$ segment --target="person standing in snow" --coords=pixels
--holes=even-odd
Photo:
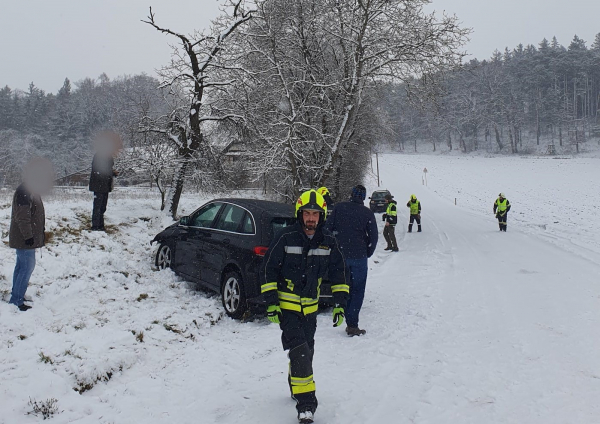
[[[297,223],[284,229],[275,236],[264,258],[260,273],[261,290],[267,305],[267,316],[270,321],[281,326],[283,349],[289,351],[288,356],[290,361],[288,379],[292,398],[297,402],[298,421],[304,424],[313,422],[318,403],[315,392],[316,388],[313,376],[314,336],[316,331],[321,281],[327,277],[332,284],[331,288],[335,304],[333,311],[333,324],[335,328],[343,324],[344,312],[350,287],[346,279],[346,267],[344,258],[335,238],[322,228],[328,207],[323,197],[316,190],[310,190],[303,193],[296,202]]]
[[[117,133],[107,131],[101,134],[96,141],[96,153],[93,158],[91,175],[88,189],[94,193],[91,231],[104,231],[104,214],[106,211],[109,193],[113,190],[113,178],[118,175],[118,171],[113,169],[114,163],[114,158],[122,147],[122,142]]]
[[[25,294],[36,263],[35,249],[45,246],[45,211],[41,196],[51,191],[54,178],[54,171],[52,165],[48,160],[41,158],[32,159],[25,167],[23,174],[23,182],[16,190],[13,197],[11,219],[9,234],[9,247],[16,250],[16,264],[13,275],[13,283],[11,296],[9,302],[18,307],[20,311],[26,311],[32,307],[25,304]]]
[[[493,206],[493,210],[499,223],[499,230],[506,232],[507,230],[507,215],[511,208],[510,203],[503,193],[500,193],[498,197]]]
[[[358,336],[366,334],[366,330],[359,328],[359,315],[364,299],[368,269],[368,260],[375,251],[378,239],[378,231],[374,213],[367,207],[363,203],[366,197],[366,188],[360,184],[352,189],[349,201],[338,204],[325,223],[325,229],[333,233],[339,244],[347,265],[352,283],[346,311],[346,319],[347,323],[346,332],[349,336]]]
[[[408,203],[407,202],[407,207],[410,208],[410,219],[408,229],[409,234],[412,232],[413,222],[416,221],[418,225],[418,232],[422,232],[421,221],[421,215],[420,217],[421,209],[421,202],[417,199],[416,195],[412,194]]]
[[[330,192],[327,187],[322,187],[318,189],[317,188],[317,192],[322,195],[327,205],[327,216],[330,216],[333,210],[334,203],[331,197]]]
[[[385,239],[387,243],[387,247],[383,250],[397,252],[399,251],[395,235],[395,227],[397,223],[397,210],[396,201],[393,200],[393,196],[390,194],[386,194],[385,200],[388,205],[386,213],[382,217],[385,222],[385,226],[383,234]]]

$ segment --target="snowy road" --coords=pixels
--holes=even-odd
[[[383,244],[370,264],[368,291],[361,322],[369,331],[366,337],[349,339],[331,325],[329,314],[321,314],[317,336],[315,375],[321,405],[316,416],[321,423],[600,423],[600,340],[597,336],[600,325],[600,265],[519,230],[509,219],[509,233],[500,233],[491,210],[485,215],[457,207],[422,186],[419,172],[398,171],[395,156],[382,159],[382,175],[399,203],[400,217],[397,232],[401,251],[397,254],[382,252]],[[238,328],[243,345],[232,347],[236,359],[226,366],[228,383],[214,392],[231,396],[228,403],[213,409],[207,401],[206,422],[235,423],[247,422],[250,417],[260,416],[263,423],[294,423],[293,403],[289,400],[285,383],[286,358],[279,348],[277,327],[251,324]],[[406,234],[407,210],[404,205],[415,190],[423,203],[423,233]]]
[[[431,179],[429,189],[421,186],[421,165],[412,165],[413,157],[388,155],[381,159],[382,179],[398,199],[399,221],[397,231],[400,253],[385,253],[383,239],[371,263],[366,299],[360,322],[368,331],[366,337],[347,338],[342,329],[333,329],[329,312],[320,314],[316,338],[315,377],[320,405],[315,418],[321,424],[413,423],[426,424],[468,423],[569,424],[600,423],[600,283],[600,258],[587,248],[579,248],[561,233],[535,233],[526,218],[509,219],[507,233],[499,233],[491,208],[494,198],[486,199],[484,208],[455,206],[450,198],[439,195],[441,183]],[[106,288],[82,275],[78,291],[70,288],[76,311],[54,307],[59,291],[43,288],[26,323],[6,305],[0,305],[5,327],[0,334],[14,340],[21,331],[28,340],[7,342],[11,348],[0,353],[2,394],[0,408],[12,411],[0,417],[0,423],[37,422],[39,418],[24,415],[27,396],[56,396],[63,410],[52,422],[103,423],[150,423],[295,424],[295,410],[286,385],[287,359],[280,346],[280,330],[263,319],[245,324],[223,318],[210,325],[219,302],[200,293],[190,297],[169,271],[150,273],[148,261],[140,260],[147,238],[161,225],[135,222],[94,254],[118,253],[120,239],[124,250],[116,264],[140,276],[121,276]],[[71,360],[62,351],[70,345],[79,346],[81,368],[117,366],[114,351],[126,367],[80,396],[71,389],[75,365],[64,366],[59,362]],[[407,234],[408,209],[404,206],[412,192],[423,202],[423,233]],[[115,204],[112,219],[127,222],[132,203]],[[52,369],[36,360],[40,349],[57,359]],[[84,315],[92,308],[101,308],[102,327]],[[75,256],[83,273],[94,273],[95,265]],[[145,342],[136,344],[131,329],[145,329]],[[482,181],[452,181],[471,190]],[[183,334],[164,330],[162,323],[175,323]],[[513,201],[507,188],[515,213],[525,208],[524,200]],[[44,263],[59,281],[61,268]],[[146,303],[134,300],[142,290],[150,295]],[[69,330],[70,324],[82,320],[86,325]],[[95,295],[114,301],[95,304]],[[120,304],[124,285],[132,288]],[[585,237],[596,240],[598,226]],[[105,337],[104,345],[90,338]]]

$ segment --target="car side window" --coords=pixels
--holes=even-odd
[[[200,209],[190,216],[189,226],[196,227],[207,228],[211,227],[212,224],[222,205],[221,203],[211,203],[204,206]]]
[[[242,229],[242,233],[247,234],[254,234],[255,232],[254,224],[252,218],[251,214],[248,212],[246,212],[243,220]]]
[[[230,204],[226,204],[223,210],[217,223],[216,228],[224,231],[235,232],[239,232],[242,225],[242,221],[245,215],[245,210],[237,206]]]

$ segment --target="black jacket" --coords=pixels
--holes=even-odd
[[[335,303],[345,306],[349,292],[350,280],[347,276],[344,257],[333,235],[319,227],[313,238],[309,239],[304,232],[301,226],[298,222],[293,226],[285,228],[275,236],[264,258],[260,274],[261,290],[268,305],[279,304],[281,308],[302,312],[307,304],[295,304],[300,301],[309,303],[313,306],[318,305],[321,280],[327,280],[331,282],[333,298]],[[303,312],[306,314],[316,312],[316,308],[310,312]],[[299,297],[297,301],[292,299]]]
[[[113,185],[113,171],[114,161],[112,157],[104,157],[97,153],[94,156],[93,160],[89,186],[89,190],[93,192],[104,193],[108,193],[112,191]]]
[[[364,206],[362,201],[353,197],[350,201],[338,203],[331,214],[327,219],[324,227],[336,237],[345,258],[350,259],[362,259],[371,257],[375,250],[378,239],[378,230],[374,213],[368,208]]]

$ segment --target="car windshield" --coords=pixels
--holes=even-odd
[[[372,195],[372,199],[375,200],[380,200],[384,199],[387,192],[374,192]]]

